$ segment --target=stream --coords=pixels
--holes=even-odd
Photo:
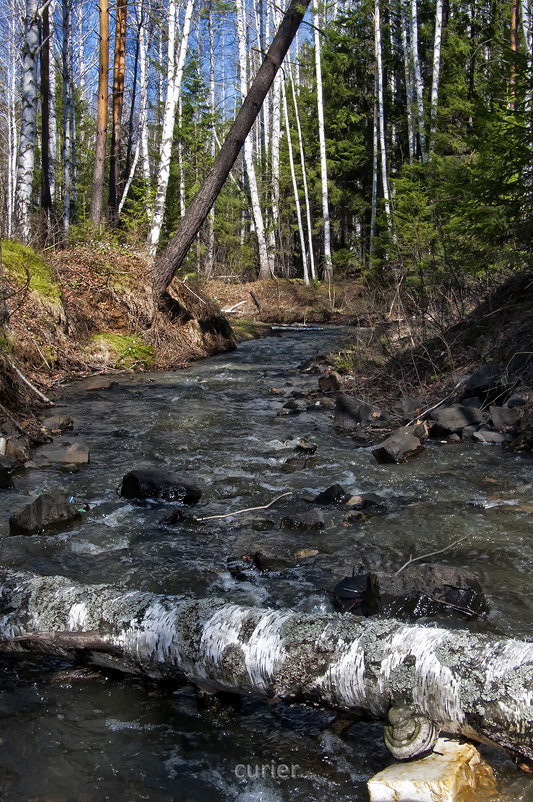
[[[236,603],[321,613],[333,610],[332,591],[337,581],[362,564],[376,570],[395,571],[412,555],[430,554],[470,532],[469,537],[441,556],[443,562],[468,568],[477,575],[490,605],[490,625],[506,635],[530,639],[533,619],[532,459],[491,446],[429,443],[420,457],[401,465],[379,465],[369,450],[333,430],[332,411],[315,406],[298,415],[276,416],[291,392],[306,394],[317,387],[317,376],[297,370],[302,361],[353,343],[356,331],[331,326],[320,331],[294,332],[242,344],[237,351],[200,362],[183,371],[119,376],[113,389],[88,391],[85,380],[65,387],[58,396],[57,414],[71,414],[75,428],[55,439],[89,445],[92,462],[73,473],[52,467],[35,469],[15,478],[16,489],[0,494],[0,565],[42,574],[60,574],[81,582],[118,584],[127,588],[192,597],[221,596]],[[368,802],[367,779],[392,762],[383,744],[381,722],[361,722],[339,735],[334,714],[310,706],[274,704],[251,698],[223,701],[198,698],[193,689],[101,672],[76,670],[57,659],[29,660],[5,656],[0,659],[0,799],[4,802],[168,802],[175,799],[193,802]],[[117,496],[122,477],[142,461],[184,474],[203,489],[200,503],[183,511],[198,518],[264,505],[282,493],[293,492],[268,509],[204,521],[164,522],[176,506],[166,502],[135,504]],[[279,528],[282,518],[311,509],[309,499],[336,482],[352,493],[373,492],[392,502],[392,512],[345,526],[345,509],[324,506],[325,526],[321,531]],[[59,490],[88,506],[82,520],[56,534],[9,537],[8,517],[40,493]],[[481,748],[497,774],[502,802],[533,801],[533,780],[496,749]],[[242,557],[263,550],[288,558],[283,571],[260,572]],[[302,436],[317,444],[316,453],[290,473],[284,465]],[[487,626],[447,616],[437,622],[446,626]],[[309,556],[293,558],[302,548]]]

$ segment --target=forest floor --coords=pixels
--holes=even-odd
[[[40,435],[32,414],[41,403],[39,393],[46,395],[65,381],[97,373],[118,373],[152,369],[176,369],[205,356],[235,347],[236,341],[269,334],[272,323],[334,323],[363,328],[355,346],[339,354],[322,355],[321,369],[341,373],[344,390],[372,403],[393,404],[402,394],[421,398],[421,403],[442,397],[463,376],[489,364],[499,364],[503,372],[513,368],[514,380],[531,403],[533,399],[533,275],[515,276],[480,301],[462,320],[446,328],[421,331],[413,319],[392,317],[387,303],[377,304],[373,293],[361,283],[350,281],[305,286],[302,281],[282,279],[241,283],[174,281],[175,300],[171,314],[153,313],[149,266],[144,256],[95,244],[42,257],[15,243],[3,243],[3,291],[6,328],[0,347],[0,414],[4,433],[23,430],[32,439]]]

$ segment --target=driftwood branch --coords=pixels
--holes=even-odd
[[[81,585],[64,578],[0,570],[0,632],[4,650],[27,650],[32,643],[42,651],[84,659],[89,662],[159,678],[187,680],[207,692],[227,691],[292,701],[306,701],[391,721],[385,740],[395,755],[414,756],[430,748],[439,730],[498,745],[522,762],[533,762],[533,724],[531,702],[533,683],[533,644],[488,634],[413,625],[389,619],[331,615],[310,615],[295,612],[244,607],[218,599],[191,600],[100,585]],[[396,732],[394,722],[407,719],[414,724]]]
[[[204,521],[216,519],[221,519],[249,512],[268,509],[276,503],[282,498],[293,494],[291,490],[278,496],[266,505],[257,506],[238,510],[221,514],[217,514],[195,519],[198,521]]]
[[[457,539],[443,548],[426,554],[414,557],[410,556],[410,558],[395,572],[394,576],[398,576],[403,570],[413,563],[431,557],[444,553],[448,551],[471,536],[472,533],[468,533]]]
[[[44,402],[51,406],[54,406],[53,402],[49,399],[31,383],[13,363],[10,363],[10,365],[13,370],[23,383],[39,398]]]

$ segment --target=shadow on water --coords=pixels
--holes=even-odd
[[[532,475],[530,458],[512,455],[496,448],[467,445],[429,446],[421,457],[403,466],[379,466],[369,451],[333,431],[331,411],[312,407],[298,416],[276,417],[289,392],[306,393],[316,387],[316,376],[300,373],[296,366],[315,355],[343,346],[353,333],[331,327],[321,332],[294,333],[244,344],[235,353],[213,358],[180,372],[121,377],[113,390],[87,392],[83,382],[64,389],[61,411],[73,416],[75,429],[61,438],[85,443],[91,448],[91,464],[75,473],[41,468],[17,479],[17,490],[0,495],[0,532],[7,536],[9,515],[38,493],[61,489],[89,508],[81,523],[58,534],[1,538],[1,564],[47,574],[63,574],[79,581],[119,583],[127,587],[199,597],[223,594],[228,601],[320,612],[332,610],[332,590],[336,582],[361,563],[378,570],[397,570],[410,556],[434,551],[470,532],[471,536],[443,557],[446,562],[471,569],[478,577],[490,602],[492,624],[507,634],[529,638],[533,621],[533,550],[530,527]],[[0,658],[0,797],[4,802],[181,800],[222,802],[367,801],[366,779],[391,761],[382,743],[382,724],[360,722],[340,736],[329,712],[246,699],[239,704],[202,704],[191,689],[151,685],[136,679],[73,671],[55,660],[36,663]],[[120,498],[116,491],[125,473],[141,461],[185,473],[204,490],[200,503],[176,524],[166,522],[174,506],[163,503],[135,504]],[[309,498],[336,482],[352,493],[375,492],[390,502],[392,512],[346,527],[343,509],[325,507],[322,531],[280,529],[282,518],[310,511]],[[489,753],[500,777],[504,802],[533,799],[529,783],[503,755]],[[241,558],[260,549],[288,556],[284,570],[260,572]],[[316,442],[317,452],[288,473],[283,467],[301,436]],[[190,520],[266,504],[286,490],[293,493],[269,509],[201,522]],[[311,556],[294,558],[302,549]]]

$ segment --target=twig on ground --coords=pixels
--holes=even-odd
[[[454,541],[445,547],[436,551],[415,557],[411,557],[395,572],[394,576],[398,576],[403,570],[411,564],[417,561],[438,555],[445,552],[449,550],[471,536],[472,533],[467,533],[460,538]]]
[[[282,498],[292,494],[293,491],[288,491],[278,496],[266,505],[256,506],[222,514],[217,514],[196,519],[198,521],[205,521],[214,519],[218,519],[230,517],[248,512],[267,509],[273,505]]]

